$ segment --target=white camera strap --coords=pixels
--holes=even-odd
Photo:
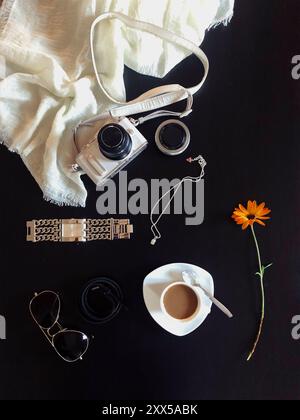
[[[155,112],[147,116],[136,121],[136,125],[140,124],[150,119],[168,116],[178,117],[182,118],[188,115],[192,112],[193,100],[193,95],[199,91],[206,80],[209,70],[209,62],[207,56],[196,44],[158,26],[133,19],[123,14],[115,12],[111,12],[100,15],[93,23],[91,28],[90,37],[92,60],[97,81],[103,93],[116,107],[106,113],[85,122],[79,125],[89,125],[106,117],[119,118],[141,113],[145,113],[153,110],[162,108],[181,101],[187,99],[187,108],[183,113],[163,110]],[[195,54],[202,63],[204,67],[204,76],[199,84],[190,88],[186,88],[178,84],[167,85],[155,88],[147,92],[135,99],[129,102],[120,102],[111,96],[104,86],[97,66],[94,47],[95,37],[95,29],[98,24],[106,20],[112,20],[117,19],[124,23],[128,27],[152,34],[177,45]]]

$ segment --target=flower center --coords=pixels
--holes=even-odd
[[[250,220],[254,220],[256,217],[256,215],[249,215],[248,218]]]

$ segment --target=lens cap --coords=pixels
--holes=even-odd
[[[132,148],[132,140],[129,134],[121,125],[115,124],[108,124],[101,129],[98,134],[98,141],[100,150],[104,156],[111,160],[116,160],[116,161],[125,159],[131,152]]]
[[[82,314],[87,321],[94,324],[104,324],[115,318],[119,313],[123,306],[123,294],[119,285],[111,279],[105,278],[98,278],[90,281],[82,290],[80,298],[80,307]]]
[[[183,153],[188,147],[190,143],[191,137],[190,131],[186,125],[182,122],[178,120],[168,120],[161,124],[158,128],[156,134],[156,143],[159,150],[163,153],[169,156],[177,156]]]

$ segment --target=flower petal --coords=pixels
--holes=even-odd
[[[257,202],[255,201],[253,201],[253,213],[251,214],[255,215],[257,210]]]
[[[236,215],[242,217],[246,217],[247,215],[243,212],[239,210],[237,210],[233,213]]]
[[[247,219],[243,218],[236,218],[235,220],[237,224],[243,224],[247,222]]]
[[[258,206],[256,210],[256,214],[259,215],[261,214],[261,211],[263,211],[266,205],[266,203],[264,202],[262,203]]]
[[[255,219],[255,222],[259,224],[260,224],[260,225],[265,227],[267,225],[265,223],[258,219]]]
[[[271,210],[267,208],[265,208],[260,212],[260,216],[264,216],[270,214],[271,212]]]
[[[243,224],[242,229],[245,230],[248,228],[250,221],[249,220]]]
[[[246,215],[250,214],[249,213],[245,207],[241,204],[239,206],[240,211],[244,213]]]
[[[249,200],[248,203],[248,211],[250,215],[255,215],[257,207],[257,203],[258,202],[254,201],[253,202]]]
[[[251,200],[249,200],[247,204],[247,210],[249,214],[252,214],[253,204]]]

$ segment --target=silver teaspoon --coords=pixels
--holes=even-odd
[[[224,314],[230,318],[233,318],[233,314],[217,299],[201,285],[198,281],[198,277],[196,273],[191,271],[185,271],[182,273],[183,279],[186,283],[187,283],[197,287],[201,288],[204,293]]]

